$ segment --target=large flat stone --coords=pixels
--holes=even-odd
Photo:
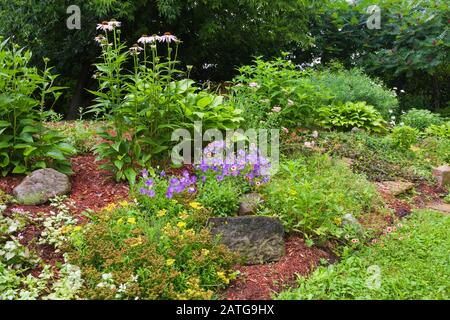
[[[256,264],[260,264],[277,261],[285,254],[284,229],[280,221],[275,218],[259,216],[244,216],[240,217],[218,218],[210,218],[208,222],[211,232],[215,236],[220,236],[221,242],[225,245],[232,251],[239,254],[243,258],[245,263],[249,265]]]
[[[445,165],[435,168],[433,171],[433,175],[437,180],[439,186],[444,187],[450,186],[450,167],[449,165]]]
[[[447,215],[450,215],[450,204],[440,203],[442,204],[431,204],[427,206],[427,208],[432,210],[440,212]]]
[[[71,191],[71,184],[68,176],[48,167],[47,169],[41,169],[33,172],[24,179],[13,191],[14,196],[19,203],[23,205],[37,205],[46,203],[50,199],[56,196],[65,195]]]
[[[410,182],[398,181],[386,181],[382,182],[376,183],[378,190],[385,193],[393,196],[397,196],[402,194],[414,188],[414,184]]]

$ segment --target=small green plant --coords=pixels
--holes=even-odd
[[[408,149],[413,145],[417,143],[420,132],[416,129],[409,126],[398,126],[393,129],[391,134],[390,136],[394,145],[399,148],[404,149]]]
[[[450,121],[447,121],[447,122],[441,125],[432,125],[427,128],[425,132],[426,132],[427,135],[440,138],[446,139],[450,139]]]
[[[10,43],[8,39],[3,41],[0,37],[0,172],[4,177],[9,173],[21,174],[33,170],[50,166],[64,173],[71,173],[71,167],[67,157],[75,153],[75,149],[64,141],[64,137],[56,131],[47,129],[43,124],[49,114],[45,109],[46,103],[52,99],[56,101],[61,95],[61,88],[52,85],[57,77],[51,73],[51,68],[47,67],[48,60],[44,59],[45,65],[44,71],[39,72],[36,67],[30,66],[31,52]]]
[[[441,117],[437,114],[435,114],[428,110],[416,109],[411,109],[405,114],[401,116],[401,122],[405,125],[417,129],[422,132],[432,125],[441,125],[443,121]]]
[[[320,110],[321,122],[322,126],[326,128],[330,128],[345,131],[349,131],[355,128],[363,129],[369,132],[381,132],[385,130],[385,122],[379,112],[372,106],[368,105],[364,102],[358,102],[356,103],[348,102],[344,104],[340,103],[321,108]]]
[[[232,179],[229,177],[220,182],[215,179],[207,179],[199,188],[199,193],[197,200],[206,208],[210,210],[213,216],[223,216],[223,217],[235,215],[237,214],[239,207],[241,191],[238,188]]]

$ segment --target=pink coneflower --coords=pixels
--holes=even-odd
[[[374,244],[378,243],[378,239],[372,239],[371,243],[372,241],[372,244]]]
[[[121,22],[117,21],[114,19],[112,19],[112,20],[108,22],[108,25],[114,29],[115,28],[120,28],[121,26]]]
[[[398,228],[402,228],[403,227],[402,223],[398,223],[397,226]]]
[[[158,41],[162,42],[162,43],[166,42],[169,43],[178,41],[178,38],[170,33],[171,32],[167,32],[162,36],[158,37]]]
[[[359,243],[359,239],[352,239],[351,242],[354,243],[354,244]]]
[[[150,36],[144,35],[142,37],[138,39],[138,43],[145,44],[149,44],[154,43],[158,41],[160,41],[160,37],[156,35],[154,35]]]
[[[129,50],[130,50],[130,54],[133,55],[139,55],[140,52],[144,50],[143,48],[139,47],[139,45],[137,44],[133,45]]]
[[[103,21],[102,23],[98,24],[97,25],[97,30],[102,30],[106,32],[107,31],[111,31],[115,28],[107,21]]]
[[[106,38],[102,35],[97,35],[99,36],[95,37],[95,41],[100,44],[104,43],[106,40]]]
[[[272,108],[272,111],[276,113],[277,113],[281,112],[282,108],[278,106],[276,106]]]
[[[249,87],[256,88],[259,86],[258,83],[254,82],[250,82],[252,83],[249,83]]]
[[[387,233],[391,233],[393,230],[393,228],[391,227],[387,227],[386,230]]]

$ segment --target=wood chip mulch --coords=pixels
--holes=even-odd
[[[296,237],[292,237],[286,240],[286,254],[279,262],[262,265],[246,266],[238,266],[235,268],[241,272],[239,277],[224,293],[224,298],[228,300],[270,300],[273,294],[281,291],[286,288],[296,285],[297,275],[307,275],[315,269],[321,259],[333,260],[332,255],[324,250],[316,247],[308,247],[302,238]]]

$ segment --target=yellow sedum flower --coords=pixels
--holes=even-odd
[[[120,201],[119,204],[121,207],[128,207],[129,206],[129,202],[128,202],[124,200],[122,201]]]
[[[165,209],[160,210],[157,214],[157,217],[161,218],[162,217],[166,215],[167,214],[167,210]]]
[[[166,266],[171,267],[174,265],[175,261],[174,259],[167,259],[166,262]]]
[[[124,221],[123,218],[121,218],[117,220],[117,225],[123,225]]]
[[[117,206],[115,203],[111,203],[107,205],[104,209],[104,210],[108,212],[112,212]]]
[[[182,222],[178,222],[177,224],[178,228],[183,229],[185,228],[187,224],[186,223],[181,221]]]
[[[207,249],[202,249],[202,255],[206,257],[207,256],[209,255],[210,251]]]
[[[228,285],[230,283],[230,279],[226,276],[224,272],[217,272],[217,275],[219,278],[221,280],[226,284]]]
[[[203,208],[200,203],[196,202],[192,202],[188,205],[191,207],[196,210],[199,210]]]
[[[184,211],[180,214],[180,218],[183,220],[185,220],[189,218],[189,216],[187,212],[185,211]]]
[[[340,218],[334,218],[334,220],[335,224],[339,226],[342,225],[342,219]]]
[[[127,222],[132,225],[135,225],[136,223],[136,218],[132,217],[128,218]]]
[[[291,189],[289,193],[291,196],[297,196],[298,194],[296,190]]]
[[[80,226],[76,226],[74,229],[75,232],[81,231],[82,229],[82,227]]]

